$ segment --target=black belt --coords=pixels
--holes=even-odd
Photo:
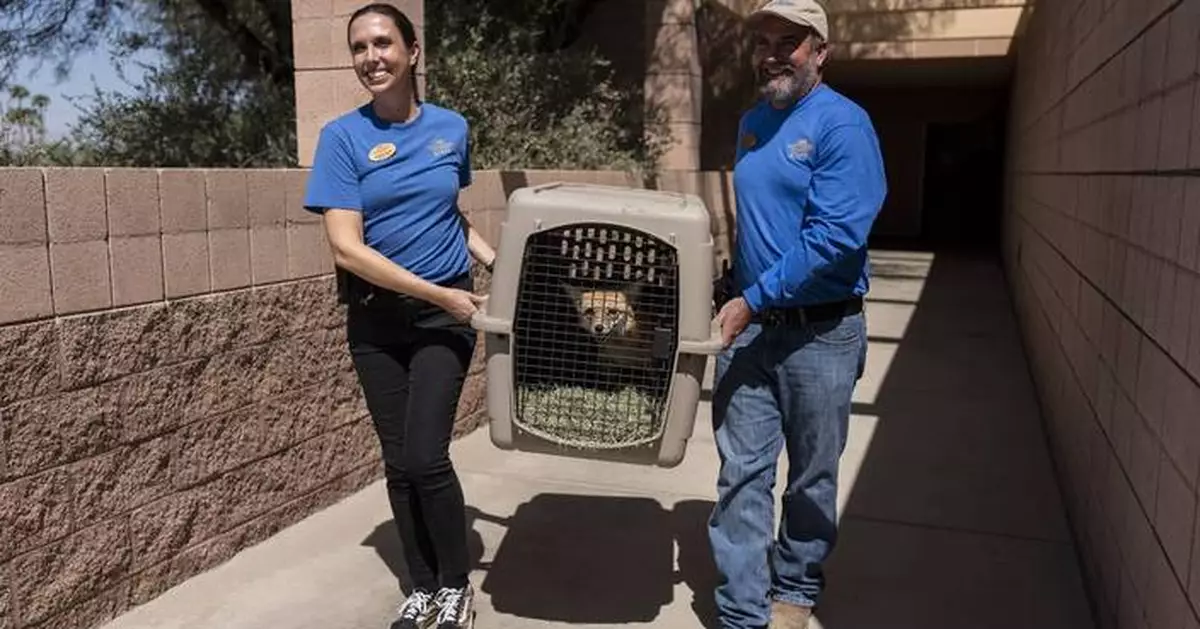
[[[826,321],[860,313],[863,309],[863,300],[860,296],[846,300],[791,308],[768,308],[754,315],[751,320],[765,325],[793,325]]]
[[[392,305],[423,307],[431,305],[410,295],[398,293],[389,289],[378,286],[349,272],[339,268],[336,274],[339,303],[346,304],[355,303],[359,305],[364,305],[370,302],[385,303]],[[451,287],[467,290],[472,290],[472,277],[469,272],[445,282],[438,283],[440,286]]]

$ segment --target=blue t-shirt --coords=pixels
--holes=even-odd
[[[304,208],[320,214],[329,209],[357,210],[363,213],[365,244],[419,277],[434,283],[445,283],[469,271],[469,252],[457,200],[459,190],[471,183],[467,121],[456,112],[424,102],[417,117],[409,122],[391,122],[379,119],[369,103],[327,123],[321,130],[307,185]]]
[[[837,301],[865,294],[868,288],[867,237],[886,196],[887,185],[879,143],[869,116],[859,106],[822,83],[790,108],[778,110],[763,100],[743,115],[739,127],[734,183],[737,220],[734,280],[750,308],[756,312],[769,307],[791,307]]]

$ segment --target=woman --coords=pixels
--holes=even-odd
[[[473,591],[468,580],[467,534],[462,490],[448,455],[458,398],[477,338],[468,321],[483,298],[471,293],[470,255],[490,269],[495,253],[458,210],[457,194],[471,182],[467,123],[459,114],[418,100],[415,73],[419,51],[412,22],[401,12],[387,4],[369,4],[351,15],[347,39],[358,79],[372,96],[371,102],[328,123],[320,133],[306,192],[305,208],[322,216],[348,306],[347,335],[352,358],[382,449],[389,499],[410,572],[412,592],[400,607],[393,629],[448,628],[468,627],[473,616]]]

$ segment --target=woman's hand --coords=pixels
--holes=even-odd
[[[471,318],[478,310],[478,306],[486,301],[486,296],[481,296],[459,289],[447,288],[438,301],[440,306],[460,322],[469,322]]]

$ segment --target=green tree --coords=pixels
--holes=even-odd
[[[0,0],[0,63],[9,73],[19,59],[29,57],[63,59],[54,69],[69,73],[71,59],[87,48],[102,43],[114,48],[125,65],[140,57],[157,58],[130,94],[97,90],[72,135],[76,161],[105,165],[178,166],[286,166],[295,164],[293,55],[289,0],[90,0]],[[426,43],[430,49],[427,99],[458,109],[472,120],[475,167],[652,168],[661,152],[661,126],[644,112],[641,86],[618,85],[605,61],[594,52],[574,46],[580,24],[599,0],[426,0]]]
[[[0,105],[2,132],[0,139],[5,146],[24,146],[41,141],[45,137],[44,112],[49,103],[49,98],[41,94],[36,95],[27,106],[26,101],[30,99],[31,95],[28,89],[20,85],[10,85],[7,90],[8,98],[8,105]]]
[[[642,85],[623,85],[615,78],[610,64],[594,50],[577,45],[580,27],[597,0],[509,0],[503,3],[478,0],[426,3],[426,38],[430,52],[426,59],[430,100],[443,103],[463,113],[472,124],[473,159],[478,168],[624,169],[653,172],[669,139],[660,113],[646,107]]]
[[[289,0],[63,0],[0,0],[0,63],[9,74],[21,58],[62,59],[54,68],[62,77],[71,71],[71,60],[81,52],[103,44],[114,50],[121,68],[139,64],[145,73],[129,93],[96,89],[71,137],[89,162],[101,165],[221,166],[287,166],[295,162],[291,13]],[[154,59],[148,66],[138,58]]]
[[[143,65],[144,75],[131,94],[98,90],[72,135],[97,164],[113,165],[185,167],[254,167],[287,166],[295,164],[295,146],[290,11],[287,0],[135,0],[141,2],[130,13],[132,25],[113,32],[114,49],[125,64],[140,55],[160,58],[159,65]]]
[[[51,101],[45,94],[33,94],[23,85],[0,83],[0,91],[6,95],[6,99],[0,102],[0,166],[29,166],[47,164],[70,164],[74,162],[75,152],[67,142],[50,142],[46,141],[45,112]]]
[[[292,48],[290,0],[0,0],[0,81],[10,81],[19,60],[26,59],[58,59],[53,68],[62,77],[70,73],[74,59],[81,53],[101,44],[115,42],[136,48],[155,43],[166,45],[158,26],[174,18],[203,17],[204,29],[211,27],[224,33],[220,48],[235,50],[248,75],[266,76],[280,85],[291,84]],[[194,22],[182,24],[182,30],[197,27]]]

